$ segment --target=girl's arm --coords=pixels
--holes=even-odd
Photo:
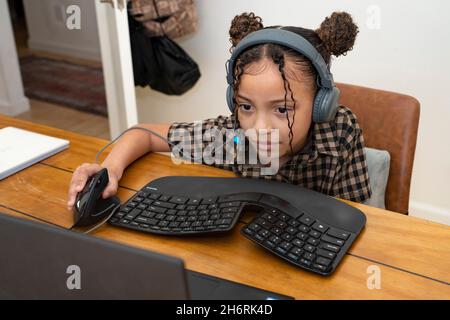
[[[84,187],[88,178],[104,168],[108,168],[109,182],[102,195],[103,198],[107,198],[117,193],[118,187],[118,183],[121,178],[126,167],[131,164],[135,160],[149,152],[169,152],[170,148],[167,142],[148,132],[141,130],[132,130],[127,132],[115,143],[113,148],[105,160],[99,165],[95,163],[85,163],[78,167],[73,174],[68,193],[68,209],[71,210],[75,202],[76,196]],[[138,126],[154,131],[163,137],[167,137],[170,124],[141,124]]]
[[[141,130],[131,130],[123,135],[115,144],[113,148],[107,157],[102,163],[102,166],[107,168],[115,172],[121,177],[127,166],[140,157],[149,152],[169,152],[170,150],[168,143],[156,136],[148,132]],[[167,137],[170,124],[141,124],[137,126],[152,130],[164,137]]]

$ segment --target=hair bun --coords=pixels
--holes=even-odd
[[[352,50],[357,35],[359,31],[358,26],[353,21],[351,15],[346,12],[333,12],[331,16],[326,18],[321,24],[320,28],[316,30],[316,32],[331,55],[337,56],[344,55],[349,51]]]
[[[264,28],[262,23],[262,19],[258,16],[256,16],[253,12],[247,13],[246,12],[239,15],[237,15],[233,18],[229,32],[230,37],[230,41],[234,48],[244,37],[253,32]]]

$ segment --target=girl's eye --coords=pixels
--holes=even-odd
[[[246,112],[248,112],[252,110],[252,106],[248,104],[241,104],[240,103],[239,108],[242,110]]]
[[[281,106],[283,107],[277,107],[276,109],[277,113],[279,113],[285,115],[287,114],[285,113],[289,113],[290,114],[293,110],[292,108]]]

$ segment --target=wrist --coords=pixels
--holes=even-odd
[[[103,167],[108,169],[108,171],[116,176],[118,180],[120,180],[123,174],[124,169],[123,168],[121,165],[112,161],[108,161],[107,159],[100,165]]]

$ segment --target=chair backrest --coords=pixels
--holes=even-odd
[[[355,113],[362,129],[366,147],[389,151],[391,158],[389,177],[386,190],[386,209],[401,213],[408,214],[410,187],[417,136],[420,111],[420,104],[415,98],[402,94],[363,87],[354,85],[337,83],[337,87],[341,90],[340,104],[348,107]]]

